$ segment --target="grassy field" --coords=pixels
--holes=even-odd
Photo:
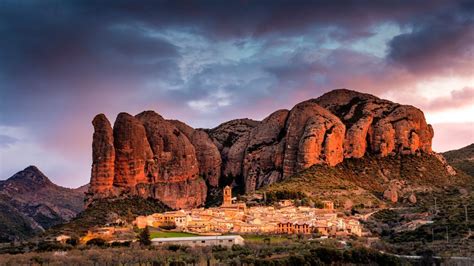
[[[154,231],[150,232],[150,238],[162,238],[181,237],[190,237],[195,236],[197,235],[189,233],[181,232],[171,232],[157,231]]]
[[[287,242],[288,241],[293,241],[284,236],[262,235],[242,235],[242,236],[248,244],[249,243],[256,243],[260,244],[265,243],[265,242],[274,244],[279,243]]]

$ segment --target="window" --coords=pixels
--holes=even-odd
[[[201,240],[201,243],[205,243],[204,239],[202,242]]]
[[[232,242],[232,240],[228,240],[228,242]]]

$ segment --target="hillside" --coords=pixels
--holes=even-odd
[[[35,166],[29,166],[6,180],[0,182],[0,216],[0,242],[6,242],[17,239],[18,240],[24,239],[49,228],[52,226],[66,222],[75,217],[77,213],[83,210],[84,202],[83,204],[84,193],[87,189],[87,185],[76,189],[71,189],[58,186],[53,183]]]
[[[425,154],[421,156],[408,155],[383,157],[369,156],[359,159],[349,159],[334,167],[323,165],[315,165],[310,168],[292,176],[282,182],[273,184],[260,190],[260,192],[265,192],[269,200],[289,197],[306,198],[315,202],[323,200],[333,200],[338,207],[362,205],[369,207],[378,207],[392,203],[390,194],[397,194],[397,203],[401,204],[408,203],[408,198],[413,194],[417,198],[441,190],[445,187],[463,187],[471,178],[461,173],[453,176],[446,169],[442,162],[434,156]]]
[[[467,146],[457,150],[454,150],[443,153],[444,158],[445,157],[449,164],[450,164],[457,169],[458,169],[472,176],[474,176],[474,143]]]
[[[154,213],[158,213],[170,210],[166,205],[152,198],[146,199],[138,197],[128,197],[130,198],[110,199],[99,199],[95,201],[83,211],[77,215],[77,217],[66,223],[55,226],[44,233],[47,235],[55,235],[62,233],[73,235],[80,235],[85,233],[91,228],[97,226],[102,226],[106,224],[115,222],[118,218],[130,222],[140,215],[149,215]]]
[[[474,238],[469,237],[469,228],[474,231],[474,222],[472,218],[474,213],[474,178],[461,172],[453,175],[436,156],[426,154],[421,156],[376,157],[371,156],[360,159],[347,160],[335,167],[316,165],[281,182],[273,184],[260,190],[256,193],[265,192],[268,203],[284,198],[300,199],[302,204],[313,202],[317,205],[323,200],[334,200],[336,208],[351,209],[365,213],[374,212],[364,224],[365,229],[383,240],[385,249],[393,253],[414,255],[418,252],[428,249],[440,255],[466,256],[473,253]],[[449,245],[446,245],[446,230],[449,230]],[[468,223],[465,219],[465,210],[470,218]],[[392,201],[395,193],[397,201]]]

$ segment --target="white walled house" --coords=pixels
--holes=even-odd
[[[227,235],[223,236],[209,236],[187,237],[160,238],[152,238],[152,245],[168,245],[172,244],[179,245],[187,245],[192,247],[197,246],[216,246],[220,245],[223,246],[242,245],[244,244],[244,240],[241,236],[237,235]]]

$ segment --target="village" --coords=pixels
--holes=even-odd
[[[282,200],[275,206],[261,206],[247,207],[245,203],[235,201],[232,197],[232,190],[228,186],[223,189],[223,204],[218,207],[171,211],[160,213],[156,213],[146,216],[138,216],[132,223],[133,227],[125,225],[119,221],[108,226],[92,229],[81,240],[85,242],[94,238],[101,238],[111,241],[126,241],[134,238],[133,226],[142,229],[146,227],[173,232],[180,232],[203,236],[215,236],[231,234],[245,234],[268,235],[275,234],[316,235],[320,237],[335,237],[362,236],[362,228],[357,217],[342,215],[335,211],[333,201],[323,201],[323,208],[316,208],[304,206],[295,206],[292,200]]]
[[[231,187],[224,187],[223,198],[223,203],[220,207],[173,211],[137,217],[134,223],[139,228],[143,228],[147,226],[159,228],[164,226],[174,227],[177,231],[193,233],[203,235],[211,235],[232,233],[245,234],[317,234],[323,236],[346,236],[351,235],[362,236],[362,231],[359,221],[355,218],[339,217],[335,211],[333,202],[329,201],[323,201],[324,208],[321,209],[303,206],[295,207],[290,199],[281,201],[278,207],[270,206],[262,206],[248,207],[243,203],[233,203]]]

